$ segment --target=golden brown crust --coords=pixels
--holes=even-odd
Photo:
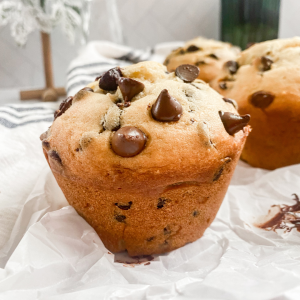
[[[235,60],[240,51],[239,48],[235,47],[228,43],[198,37],[194,39],[187,42],[184,46],[179,48],[175,50],[167,56],[164,63],[167,67],[168,71],[173,72],[179,65],[186,64],[192,64],[196,65],[200,68],[200,72],[198,78],[208,83],[212,80],[219,75],[224,63],[230,60]],[[196,46],[200,50],[193,51],[189,51],[191,46]]]
[[[220,110],[237,113],[232,104],[226,102],[205,83],[197,80],[191,84],[185,83],[173,74],[166,74],[165,66],[152,62],[144,62],[122,69],[123,76],[139,81],[145,85],[145,89],[133,98],[130,106],[119,110],[116,104],[123,97],[119,91],[108,93],[98,88],[98,81],[88,85],[96,92],[80,91],[74,97],[73,104],[68,110],[55,120],[46,138],[50,148],[44,148],[45,155],[56,179],[70,204],[93,226],[108,249],[115,252],[127,249],[130,255],[139,255],[165,252],[179,247],[200,237],[215,217],[224,196],[248,132],[248,127],[231,136],[226,131],[218,113]],[[147,137],[146,147],[137,155],[132,157],[121,157],[111,150],[111,138],[116,127],[135,126],[144,132]],[[181,118],[175,122],[160,122],[153,119],[151,113],[151,107],[163,89],[168,89],[169,93],[181,104],[183,111]]]
[[[300,38],[294,38],[292,39],[267,41],[253,46],[242,52],[240,57],[238,58],[239,68],[236,74],[230,76],[228,70],[224,70],[222,75],[214,81],[212,87],[225,96],[236,100],[238,104],[240,114],[251,114],[251,119],[250,124],[252,128],[252,132],[248,139],[242,154],[241,158],[253,166],[268,169],[274,169],[285,166],[300,163],[300,131],[299,127],[300,121],[299,115],[300,109]],[[255,107],[251,101],[253,94],[260,91],[272,94],[274,98],[271,104],[266,103],[266,107]],[[269,70],[263,71],[261,61],[262,56],[268,56],[273,62]],[[226,90],[220,89],[219,83],[228,78]]]

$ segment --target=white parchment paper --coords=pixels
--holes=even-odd
[[[300,195],[300,165],[283,168],[271,172],[253,168],[242,162],[239,163],[228,191],[217,217],[201,239],[180,249],[157,257],[147,265],[126,265],[114,262],[114,255],[108,252],[95,232],[67,203],[44,159],[38,137],[50,124],[45,123],[33,124],[14,130],[1,128],[0,135],[0,267],[0,299],[26,300],[39,299],[47,300],[132,299],[224,299],[262,300],[269,299],[277,300],[300,299],[300,233],[294,230],[289,233],[267,231],[257,228],[253,224],[260,215],[266,215],[272,204],[294,204],[291,194],[295,193]]]

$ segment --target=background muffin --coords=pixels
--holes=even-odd
[[[121,69],[115,68],[109,71],[74,96],[65,100],[55,115],[56,119],[48,132],[42,135],[44,153],[55,177],[70,204],[93,226],[107,248],[114,252],[128,250],[129,255],[140,255],[166,252],[198,239],[213,220],[221,204],[248,133],[249,116],[240,117],[231,103],[226,101],[205,83],[195,79],[200,71],[194,66],[180,66],[175,73],[167,74],[165,66],[154,62],[144,62]]]
[[[192,64],[197,66],[200,68],[200,72],[198,78],[204,80],[205,82],[209,82],[215,78],[218,75],[224,64],[226,62],[230,60],[235,60],[240,51],[238,47],[233,46],[229,43],[226,43],[210,39],[207,39],[200,37],[194,39],[189,41],[182,47],[175,50],[167,56],[164,63],[167,67],[168,71],[173,72],[179,65],[186,64]]]
[[[253,166],[268,169],[273,169],[293,164],[300,163],[300,71],[300,37],[290,39],[274,40],[256,44],[242,52],[235,66],[231,71],[228,67],[224,66],[223,73],[213,84],[214,88],[225,96],[236,100],[241,114],[247,113],[251,114],[251,120],[250,124],[253,129],[246,144],[241,157]]]

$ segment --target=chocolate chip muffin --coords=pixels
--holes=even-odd
[[[167,67],[168,71],[173,72],[179,65],[186,64],[192,64],[197,66],[200,68],[200,72],[198,78],[203,80],[208,83],[212,80],[218,75],[222,68],[225,62],[231,60],[235,60],[240,51],[239,47],[232,46],[231,44],[209,39],[199,37],[187,42],[184,46],[175,50],[167,56],[164,63]]]
[[[256,44],[241,53],[241,55],[236,62],[229,62],[224,67],[223,75],[218,78],[214,84],[213,87],[225,96],[236,100],[241,114],[251,114],[251,125],[253,130],[244,148],[241,158],[253,166],[272,170],[277,168],[294,164],[300,163],[300,119],[299,115],[300,111],[300,37],[289,39],[279,39]],[[227,68],[230,64],[231,69]]]
[[[55,119],[50,129],[41,136],[44,154],[57,181],[68,201],[87,222],[93,227],[109,250],[115,252],[126,250],[132,256],[167,252],[199,239],[213,220],[221,204],[247,136],[249,115],[240,116],[231,102],[226,101],[205,83],[196,79],[199,71],[197,67],[192,65],[179,66],[174,73],[168,73],[163,65],[153,62],[145,62],[120,69],[116,68],[109,70],[102,76],[72,97],[66,99],[55,114]]]

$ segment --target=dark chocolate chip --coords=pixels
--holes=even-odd
[[[231,75],[235,74],[237,71],[239,67],[238,63],[236,61],[230,60],[229,62],[228,60],[225,64],[226,69],[227,68]]]
[[[212,53],[213,54],[209,54],[208,56],[214,59],[218,60],[219,59],[216,55]]]
[[[180,103],[173,97],[169,94],[167,89],[164,89],[160,94],[157,99],[155,103],[152,106],[151,112],[154,119],[158,121],[165,122],[178,121],[180,118],[182,114],[182,107]]]
[[[178,66],[175,71],[176,76],[183,80],[184,82],[189,83],[195,80],[198,76],[200,72],[199,68],[197,66],[188,64],[184,64],[179,66]]]
[[[127,202],[129,203],[124,205],[124,204],[115,203],[115,205],[119,208],[123,210],[129,210],[131,208],[132,202],[132,201],[129,202]]]
[[[50,147],[50,143],[48,141],[44,140],[43,139],[42,146],[45,147],[47,149],[51,148]]]
[[[81,150],[82,150],[81,147],[80,148],[76,148],[75,151],[78,152]]]
[[[262,64],[261,69],[263,71],[267,71],[271,69],[271,65],[273,64],[273,61],[270,56],[262,56],[261,59],[261,66]]]
[[[144,84],[138,81],[128,78],[121,77],[120,79],[119,77],[118,83],[120,90],[123,96],[124,102],[130,102],[134,96],[135,96],[144,90]]]
[[[199,61],[194,64],[197,66],[198,66],[206,64],[206,62],[204,61]]]
[[[197,211],[193,211],[193,216],[195,217],[199,215],[199,211],[195,210]]]
[[[112,149],[116,154],[121,156],[124,157],[130,157],[134,156],[138,154],[144,149],[147,139],[146,135],[139,129],[135,127],[131,126],[125,126],[116,131],[113,136],[112,139],[111,146],[112,144]]]
[[[201,50],[203,50],[197,46],[193,45],[191,45],[185,50],[188,52],[193,52]]]
[[[163,208],[166,202],[166,198],[159,198],[158,200],[157,209],[159,209]]]
[[[116,215],[115,218],[118,222],[125,222],[126,216],[122,215]]]
[[[221,167],[219,169],[215,174],[213,178],[213,181],[217,181],[221,176],[227,163],[231,162],[233,160],[229,157],[224,158],[226,159],[222,159],[223,163]]]
[[[102,75],[98,76],[95,78],[95,81],[98,81],[101,77],[102,79]]]
[[[227,83],[223,81],[219,83],[219,87],[224,90],[228,89],[227,88]]]
[[[244,128],[249,122],[250,120],[250,116],[249,114],[242,116],[234,114],[235,113],[219,111],[219,114],[225,128],[225,130],[229,133],[227,134],[233,135]]]
[[[225,96],[223,99],[224,101],[233,105],[235,109],[238,109],[238,106],[235,100],[229,98],[225,98]]]
[[[62,102],[59,107],[59,109],[55,111],[54,116],[54,121],[57,117],[61,116],[64,113],[71,107],[73,98],[74,97],[70,96],[68,97],[64,100]]]
[[[61,159],[59,155],[55,150],[52,150],[48,152],[49,157],[55,160],[61,164],[62,164],[62,163]]]
[[[249,100],[252,105],[258,108],[259,108],[263,109],[268,107],[273,101],[275,97],[272,93],[263,91],[259,91],[254,93],[250,96],[250,100]]]
[[[121,69],[118,67],[108,70],[106,73],[105,72],[99,82],[99,87],[104,90],[111,91],[113,91],[117,89],[118,85],[118,80],[122,75]]]
[[[83,91],[93,92],[95,91],[91,88],[89,87],[85,87],[80,90]]]
[[[147,241],[150,242],[154,240],[155,236],[154,236],[147,238]]]

